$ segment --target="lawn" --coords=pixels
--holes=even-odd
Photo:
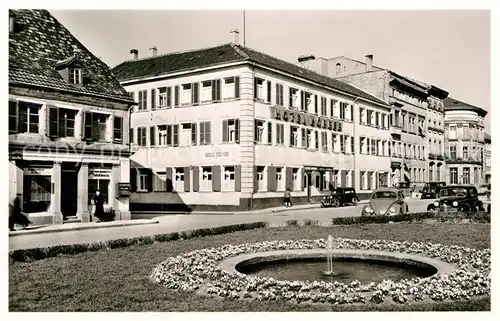
[[[380,224],[320,227],[316,226],[268,228],[200,238],[135,246],[117,249],[83,253],[71,256],[50,258],[27,263],[15,262],[9,266],[9,311],[16,311],[205,311],[313,311],[416,310],[490,310],[490,299],[479,299],[463,302],[381,306],[377,305],[343,306],[296,305],[280,302],[263,302],[223,299],[201,296],[191,293],[170,290],[151,282],[148,278],[153,268],[165,258],[198,249],[233,244],[259,242],[268,240],[309,239],[325,237],[330,233],[335,237],[374,239],[384,239],[402,241],[431,242],[449,245],[459,245],[479,249],[490,248],[490,224],[406,224]]]

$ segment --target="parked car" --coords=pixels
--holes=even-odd
[[[487,198],[490,199],[491,191],[491,184],[484,184],[479,187],[478,192],[479,195],[486,195]]]
[[[321,202],[321,207],[336,207],[348,205],[357,205],[359,199],[354,188],[335,188],[329,193],[331,194],[324,197]]]
[[[401,191],[404,194],[402,195],[407,195],[411,196],[412,191],[412,187],[410,182],[406,181],[402,181],[395,184],[394,187]]]
[[[363,216],[372,215],[390,215],[405,214],[409,212],[409,208],[402,191],[397,188],[383,188],[379,189],[371,193],[369,204],[363,207],[361,215]]]
[[[439,195],[439,199],[428,205],[427,210],[438,213],[445,212],[445,213],[456,212],[468,212],[485,211],[483,202],[478,199],[478,193],[476,187],[471,185],[452,185],[441,188]]]
[[[446,182],[426,182],[421,192],[422,193],[421,198],[422,199],[431,199],[438,198],[439,192],[442,187],[446,186]]]

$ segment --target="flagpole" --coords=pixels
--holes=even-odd
[[[245,14],[245,10],[243,10],[243,45],[245,48],[246,44],[246,29]]]

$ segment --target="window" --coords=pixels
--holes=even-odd
[[[374,115],[374,112],[371,110],[367,110],[367,125],[371,126],[374,125],[373,119]]]
[[[210,167],[202,167],[201,177],[201,181],[200,190],[203,191],[211,191],[212,189],[212,168]]]
[[[106,141],[107,139],[106,135],[107,121],[110,115],[97,113],[85,112],[84,115],[84,134],[83,138],[86,140],[97,141]]]
[[[314,111],[313,110],[313,94],[309,92],[302,91],[301,94],[302,94],[301,105],[301,111],[310,112]]]
[[[240,96],[240,78],[238,77],[229,77],[224,79],[224,99],[238,99]]]
[[[235,170],[234,166],[224,166],[223,177],[221,186],[223,191],[234,191],[235,189]]]
[[[322,116],[326,116],[327,114],[327,101],[326,97],[321,97],[321,114]]]
[[[157,131],[158,140],[157,142],[158,146],[171,146],[171,134],[172,126],[170,125],[161,125],[157,126]],[[167,144],[169,138],[170,142],[168,143]]]
[[[281,84],[276,84],[276,105],[283,106],[284,106],[284,98],[283,85]]]
[[[375,139],[371,139],[370,148],[370,154],[372,155],[376,155],[377,153],[377,141]]]
[[[147,191],[148,181],[147,182],[148,177],[147,173],[140,171],[138,171],[138,178],[137,183],[138,181],[137,190],[137,191],[141,191],[143,192]]]
[[[314,147],[317,151],[318,150],[320,145],[319,142],[319,132],[315,130],[314,133]]]
[[[458,184],[458,168],[450,168],[450,184]]]
[[[365,137],[361,137],[359,138],[360,142],[359,144],[360,148],[359,150],[360,154],[365,154],[367,149],[366,146],[366,139]]]
[[[277,123],[276,126],[276,144],[279,145],[284,145],[285,141],[284,140],[285,135],[284,134],[284,124]]]
[[[151,110],[155,110],[156,108],[156,89],[151,89]]]
[[[289,90],[289,107],[292,109],[296,109],[298,108],[300,104],[299,93],[298,89],[290,87]]]
[[[386,119],[387,115],[385,114],[381,114],[381,128],[386,129]]]
[[[341,72],[341,65],[342,64],[338,63],[336,65],[336,75],[339,75]]]
[[[113,129],[113,138],[114,142],[118,142],[119,143],[123,142],[123,119],[122,117],[114,116],[113,124],[114,122]],[[72,136],[74,135],[69,135]]]
[[[69,68],[69,82],[73,84],[80,85],[82,84],[82,69],[80,68]]]
[[[143,90],[138,92],[138,105],[137,110],[146,110],[147,108],[147,90]]]
[[[330,117],[334,118],[338,118],[339,117],[338,108],[337,106],[338,102],[337,100],[331,99],[330,102]]]
[[[379,120],[380,118],[380,114],[379,112],[375,112],[375,127],[377,127],[378,128],[380,124]]]
[[[161,87],[163,88],[158,88],[159,95],[158,96],[158,108],[171,108],[171,87]]]
[[[338,143],[337,138],[337,134],[333,133],[332,134],[332,146],[331,144],[332,148],[332,152],[339,152],[340,150],[340,145]]]
[[[379,139],[375,140],[376,154],[377,156],[381,156],[382,154],[381,141],[382,140]]]
[[[265,81],[264,79],[255,77],[254,80],[254,99],[261,101],[265,101],[265,88],[264,83],[265,85]]]
[[[15,101],[9,101],[9,133],[39,133],[39,110],[41,106],[37,104],[24,102],[20,101],[16,103]]]
[[[305,132],[305,135],[303,135],[303,143],[302,147],[304,147],[307,149],[309,149],[312,145],[312,138],[313,138],[312,134],[312,130],[306,129],[302,129],[303,133]]]
[[[181,124],[180,141],[180,146],[195,146],[197,143],[196,127],[196,123],[183,123],[185,124]]]
[[[457,130],[456,126],[449,126],[448,137],[450,139],[457,139]]]
[[[470,184],[470,168],[466,167],[463,168],[463,172],[462,183],[465,184]]]
[[[455,160],[457,157],[457,153],[456,146],[454,145],[450,145],[450,159]]]
[[[347,120],[349,120],[349,118],[347,110],[349,106],[348,104],[344,102],[340,102],[340,119]]]
[[[321,150],[325,152],[328,151],[328,144],[327,137],[327,133],[326,131],[322,131],[321,134]]]
[[[359,122],[360,124],[364,124],[366,123],[365,120],[365,108],[361,108],[360,106],[359,111],[360,111],[359,114]]]
[[[265,170],[264,166],[257,166],[257,172],[256,174],[258,182],[258,190],[261,191],[265,191],[266,189],[264,177]]]
[[[239,143],[239,120],[237,119],[226,119],[228,120],[223,120],[223,125],[222,142],[225,143]]]
[[[346,141],[348,137],[349,136],[340,135],[340,149],[341,153],[345,153],[346,151],[345,144],[346,146]]]
[[[166,172],[158,172],[155,174],[153,174],[154,179],[153,180],[153,190],[156,192],[164,192],[167,190],[167,186],[166,182],[167,178],[166,176]]]
[[[295,126],[290,126],[290,146],[297,147],[299,147],[299,128]]]
[[[257,143],[261,143],[263,142],[264,132],[264,121],[255,119],[254,122],[254,142]]]
[[[437,168],[436,179],[437,181],[441,181],[441,166],[438,166]]]
[[[182,93],[181,98],[182,96],[181,104],[184,105],[195,105],[199,103],[199,84],[197,83],[190,83],[188,84],[184,84],[181,86],[182,90]]]
[[[277,167],[276,170],[276,177],[277,187],[277,191],[284,191],[285,189],[285,169],[282,167]]]
[[[201,122],[200,125],[200,145],[210,145],[211,143],[211,122]]]
[[[299,177],[299,169],[297,168],[293,168],[292,170],[292,174],[293,190],[299,190],[301,189]]]
[[[140,146],[146,146],[146,127],[138,127],[137,130],[137,144]]]
[[[272,129],[272,124],[271,122],[267,122],[267,142],[268,144],[272,144],[273,140]]]
[[[351,136],[350,139],[350,151],[348,151],[352,154],[356,153],[355,152],[355,145],[354,136]]]
[[[74,137],[75,119],[77,112],[76,110],[67,109],[59,108],[49,108],[49,135],[51,138],[64,137]]]
[[[220,79],[215,79],[217,80],[210,80],[202,82],[201,102],[209,102],[220,101],[221,99],[221,83]]]
[[[184,190],[184,181],[185,175],[183,166],[178,168],[175,168],[174,177],[174,182],[173,186],[175,191],[179,192],[183,192]]]
[[[463,159],[465,160],[469,159],[468,147],[466,146],[464,146],[463,149]]]

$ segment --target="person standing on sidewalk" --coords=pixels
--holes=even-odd
[[[14,225],[17,224],[22,225],[26,228],[28,225],[32,223],[21,211],[21,197],[20,199],[21,194],[17,194],[16,197],[13,202],[10,215],[9,216],[9,229],[10,231],[14,231]]]
[[[284,199],[285,207],[290,207],[292,206],[291,199],[291,194],[290,189],[287,188],[284,193]]]
[[[104,219],[104,200],[102,195],[101,195],[99,190],[97,190],[93,200],[94,202],[94,206],[95,210],[94,212],[94,216],[99,219],[99,221],[105,220]]]

